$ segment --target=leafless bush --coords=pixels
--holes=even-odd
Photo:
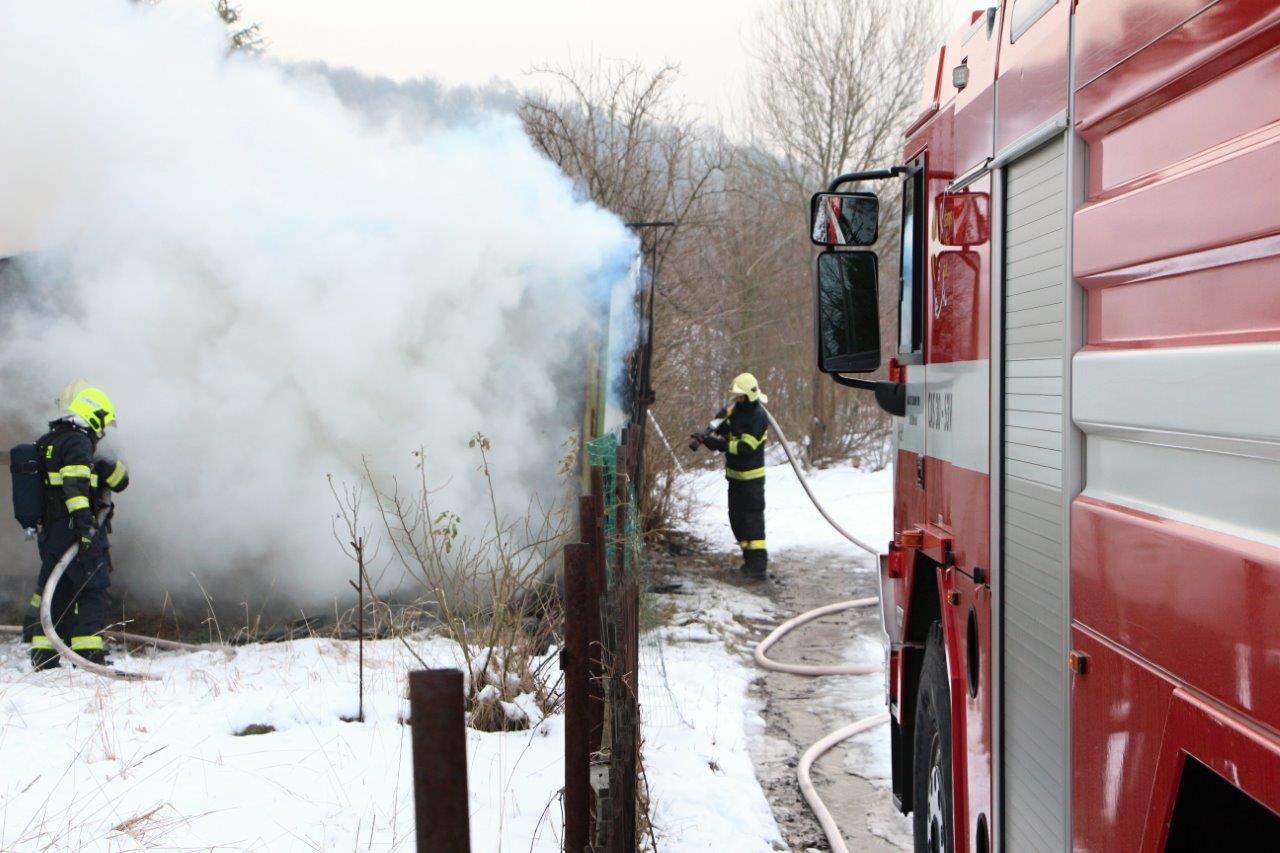
[[[699,202],[718,189],[717,180],[727,165],[730,152],[719,133],[694,123],[672,90],[679,68],[667,64],[652,72],[637,64],[618,60],[540,66],[532,72],[551,81],[551,94],[530,94],[519,109],[526,133],[593,201],[630,222],[665,220],[676,223],[673,229],[652,236],[659,269],[670,245],[683,228],[697,225]]]
[[[241,8],[227,0],[215,0],[214,5],[215,12],[228,30],[228,52],[239,52],[247,54],[259,54],[266,48],[266,41],[259,23],[248,23],[244,20]]]
[[[382,545],[389,553],[377,576],[365,576],[372,628],[377,635],[399,637],[412,652],[407,636],[426,627],[456,642],[463,660],[470,725],[486,731],[526,728],[530,720],[516,700],[530,694],[543,715],[558,711],[562,696],[550,673],[555,657],[544,654],[561,630],[559,601],[554,578],[571,521],[566,500],[548,508],[534,499],[523,518],[513,520],[500,516],[489,465],[491,445],[488,438],[478,433],[470,442],[480,459],[479,470],[489,497],[490,518],[468,533],[456,513],[440,505],[448,491],[431,487],[425,453],[415,453],[418,479],[409,489],[396,480],[381,484],[367,465],[362,485],[336,493],[344,543],[369,538],[370,530],[361,527],[360,514],[367,488],[377,513]],[[406,579],[393,585],[391,594],[378,594],[397,573]],[[561,473],[566,476],[573,468],[573,456],[561,460]],[[343,550],[354,560],[360,555],[346,543]]]
[[[807,210],[807,198],[820,184],[841,173],[884,165],[897,155],[902,145],[901,133],[921,92],[924,61],[936,47],[940,29],[936,3],[926,0],[795,0],[772,7],[757,23],[753,38],[759,66],[751,87],[751,120],[758,146],[772,155],[767,166],[779,181],[788,184],[791,201]]]
[[[630,222],[672,221],[672,227],[639,232],[656,287],[652,380],[662,397],[689,384],[668,367],[668,354],[689,355],[707,323],[714,323],[715,292],[698,276],[695,247],[713,244],[719,200],[726,191],[726,178],[736,152],[717,129],[695,123],[672,90],[679,69],[668,64],[653,71],[631,62],[599,61],[538,68],[536,73],[554,82],[550,94],[529,96],[520,110],[525,129],[536,145],[573,178],[586,196]],[[672,463],[668,452],[651,430],[647,441],[645,481],[638,485],[646,496],[646,527],[664,524],[669,512]],[[682,447],[686,416],[672,422],[676,448]]]

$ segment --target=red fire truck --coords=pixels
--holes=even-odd
[[[838,177],[814,202],[814,241],[831,248],[818,258],[819,366],[844,384],[870,388],[896,417],[895,539],[881,566],[895,797],[903,812],[913,812],[918,851],[1014,851],[1280,850],[1280,3],[1275,0],[1004,0],[955,33],[926,68],[920,112],[907,131],[902,166]],[[885,382],[841,376],[880,367],[877,257],[862,249],[876,240],[877,195],[836,191],[859,180],[902,197],[898,336]]]

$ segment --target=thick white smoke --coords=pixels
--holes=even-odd
[[[325,477],[354,482],[363,455],[382,473],[413,474],[411,451],[424,444],[434,482],[451,481],[438,502],[467,518],[483,514],[476,458],[466,442],[477,430],[490,436],[501,511],[518,514],[538,489],[554,488],[557,464],[583,392],[583,341],[634,254],[634,243],[618,219],[576,198],[568,181],[532,149],[514,118],[501,116],[412,138],[397,129],[373,130],[344,111],[324,81],[284,75],[266,63],[226,57],[225,31],[205,12],[170,5],[2,0],[0,15],[0,255],[37,248],[57,263],[27,269],[35,283],[21,298],[0,299],[0,420],[39,434],[61,384],[81,376],[109,391],[118,405],[120,426],[112,438],[135,475],[116,522],[117,571],[158,575],[180,586],[249,566],[299,599],[332,598],[350,572],[330,532],[334,505]]]

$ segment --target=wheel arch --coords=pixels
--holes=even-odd
[[[902,679],[898,691],[898,715],[891,718],[892,787],[894,799],[903,814],[910,813],[914,808],[912,773],[914,758],[914,723],[920,678],[924,663],[925,647],[931,627],[935,622],[942,623],[940,581],[938,574],[940,565],[918,550],[912,565],[911,592],[903,626],[904,643],[898,651],[902,656]],[[944,646],[948,641],[945,624],[942,624]]]

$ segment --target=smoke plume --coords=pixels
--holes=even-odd
[[[225,33],[209,14],[171,4],[5,1],[0,14],[0,256],[21,254],[22,285],[0,291],[0,437],[8,444],[40,434],[62,384],[83,377],[108,391],[119,409],[119,428],[108,439],[132,467],[133,484],[121,498],[114,539],[117,575],[189,591],[193,574],[216,594],[218,580],[246,569],[302,602],[331,599],[351,573],[334,540],[328,475],[353,483],[365,456],[382,475],[413,475],[413,451],[424,445],[433,483],[450,483],[437,502],[469,520],[488,505],[467,440],[478,430],[489,436],[500,512],[519,515],[534,494],[554,488],[563,442],[577,421],[584,382],[581,348],[634,255],[634,243],[619,220],[577,197],[567,179],[535,152],[512,117],[493,113],[450,126],[363,120],[342,106],[326,77],[226,55]],[[0,526],[6,563],[35,566],[13,523]]]

